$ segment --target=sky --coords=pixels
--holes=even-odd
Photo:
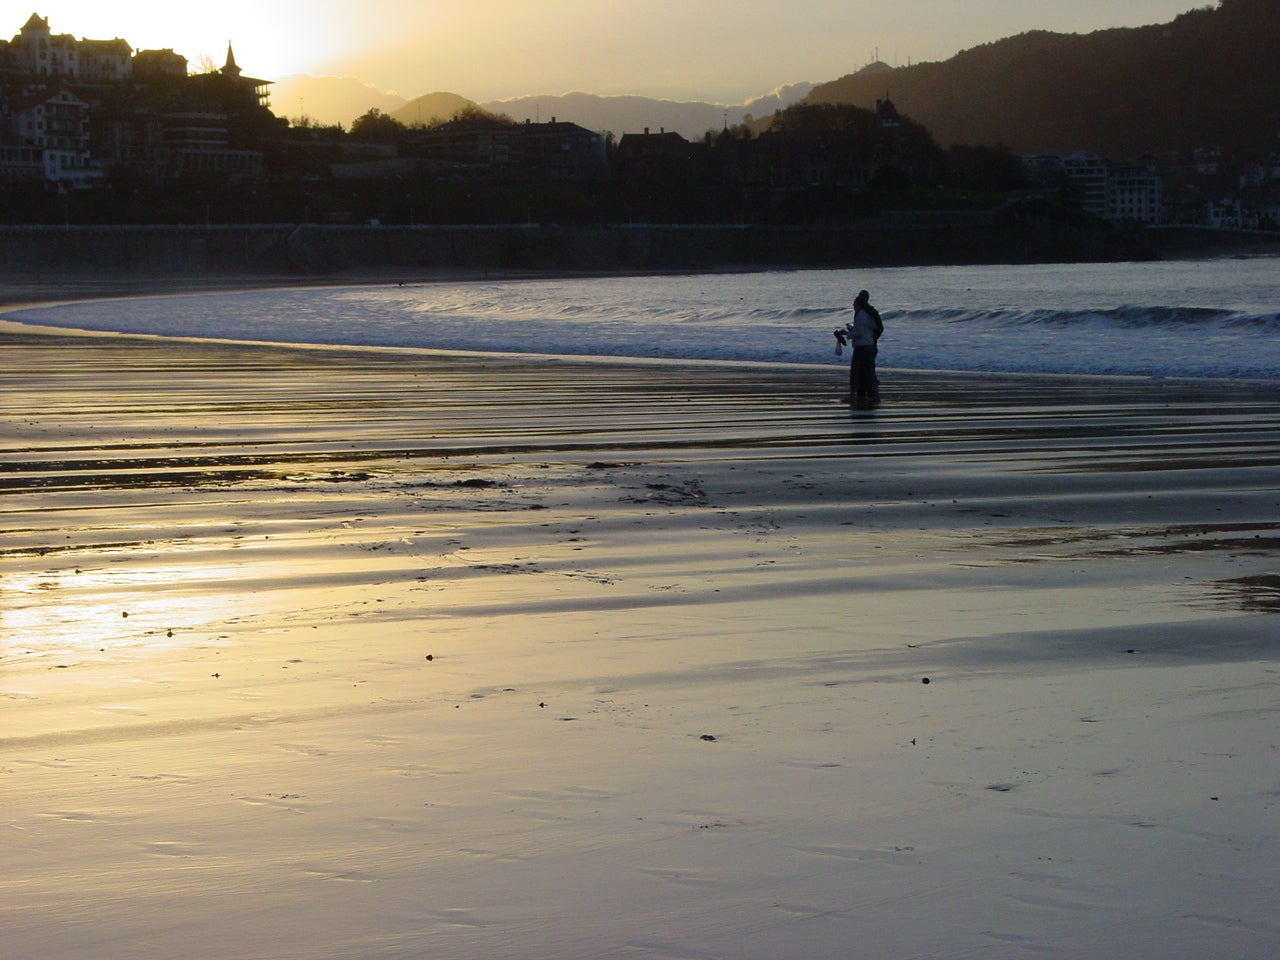
[[[443,90],[481,102],[525,95],[556,95],[575,91],[737,104],[791,82],[834,80],[878,59],[895,66],[947,58],[964,49],[1036,28],[1069,33],[1164,22],[1213,0],[765,0],[233,0],[191,4],[90,0],[34,0],[32,9],[8,6],[14,22],[0,26],[0,36],[15,36],[33,11],[47,18],[53,32],[83,39],[126,39],[135,50],[173,48],[195,67],[211,61],[221,67],[230,42],[245,74],[272,81],[296,74],[355,77],[380,90],[408,98]]]

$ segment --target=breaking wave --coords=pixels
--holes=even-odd
[[[852,319],[849,301],[859,287],[873,289],[887,328],[879,352],[883,367],[1009,372],[1280,380],[1280,319],[1272,262],[1009,266],[978,268],[903,268],[879,271],[807,271],[715,275],[533,280],[280,289],[77,303],[15,311],[8,316],[48,325],[121,332],[263,341],[496,352],[815,364],[847,363],[834,355],[832,331]]]
[[[1068,327],[1087,325],[1125,329],[1160,328],[1211,328],[1252,329],[1262,333],[1280,331],[1280,313],[1255,314],[1223,309],[1194,307],[1138,306],[1121,306],[1109,309],[1083,310],[971,310],[959,309],[906,311],[898,315],[899,319],[922,323],[941,322],[953,324],[985,324],[1010,327]]]

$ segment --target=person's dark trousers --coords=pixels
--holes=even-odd
[[[872,346],[865,347],[854,346],[850,370],[850,399],[857,401],[867,401],[873,399],[878,392],[875,369],[876,347]]]

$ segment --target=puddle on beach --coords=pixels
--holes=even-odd
[[[9,573],[4,580],[7,604],[0,614],[0,656],[7,661],[49,657],[85,656],[94,659],[143,656],[207,642],[212,632],[224,628],[257,603],[246,604],[234,589],[208,590],[205,585],[221,581],[234,584],[242,566],[201,567],[198,582],[187,581],[182,571],[168,564],[148,565],[137,562],[119,566],[99,560],[97,565],[80,568]]]
[[[1214,606],[1240,610],[1251,613],[1262,613],[1273,614],[1280,613],[1280,574],[1262,574],[1218,581],[1215,585],[1215,593],[1211,601]]]
[[[1280,536],[1268,535],[1280,530],[1280,523],[1259,523],[1190,524],[1116,528],[1078,527],[1028,530],[1017,536],[988,541],[989,546],[1003,549],[1041,551],[1027,555],[1021,555],[1011,562],[1035,562],[1050,559],[1110,558],[1228,552],[1255,554],[1259,556],[1274,555],[1280,548]],[[1055,556],[1048,552],[1056,549],[1063,552]]]

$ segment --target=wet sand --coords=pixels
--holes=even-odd
[[[10,324],[0,327],[5,432],[0,444],[0,810],[0,937],[6,958],[398,958],[1273,957],[1279,954],[1280,792],[1276,695],[1280,590],[1280,396],[1263,386],[886,372],[883,406],[856,412],[839,403],[840,369],[562,360],[187,342],[40,332]]]

